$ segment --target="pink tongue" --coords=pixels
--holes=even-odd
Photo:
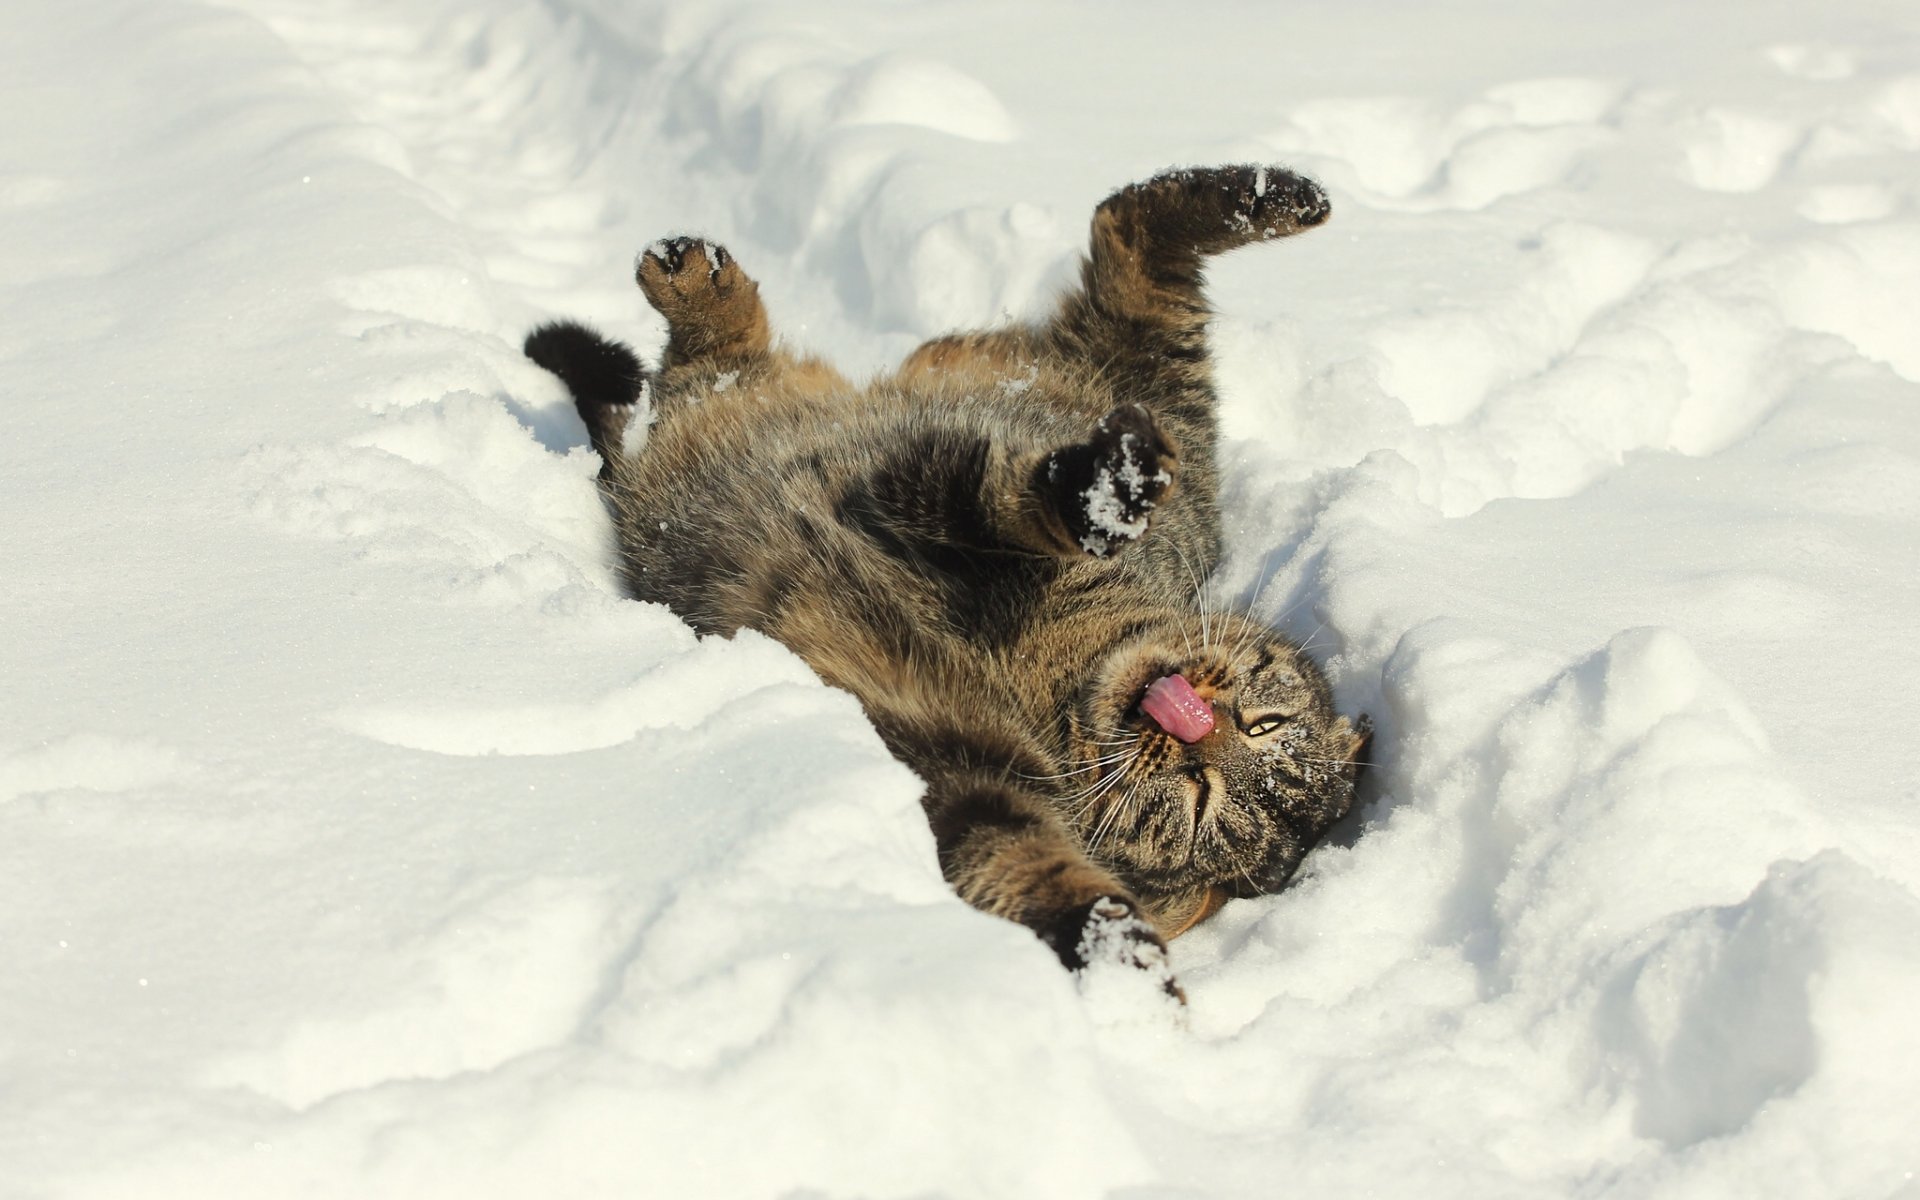
[[[1141,710],[1165,731],[1185,743],[1195,743],[1213,730],[1215,722],[1211,706],[1200,698],[1183,676],[1176,674],[1156,680],[1146,691],[1140,702]]]

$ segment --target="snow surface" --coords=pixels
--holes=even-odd
[[[806,7],[679,0],[15,1],[0,48],[0,488],[7,562],[0,763],[0,1194],[9,1197],[1643,1197],[1916,1197],[1920,1157],[1920,649],[1920,12],[1907,0],[1800,5],[1344,4],[1037,5],[821,0]],[[1285,895],[1238,903],[1173,947],[1187,1018],[1095,978],[1083,993],[1034,937],[961,906],[939,880],[911,774],[891,761],[853,703],[764,637],[699,641],[669,613],[617,597],[586,439],[558,384],[518,355],[528,325],[561,314],[659,342],[629,275],[633,252],[664,233],[713,234],[759,277],[779,328],[857,371],[881,367],[929,333],[1044,311],[1105,191],[1172,163],[1286,161],[1328,184],[1331,225],[1216,266],[1230,557],[1212,586],[1311,644],[1348,709],[1374,715],[1376,767],[1355,814]]]

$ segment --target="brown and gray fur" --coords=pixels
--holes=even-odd
[[[1318,186],[1281,168],[1246,166],[1170,172],[1115,193],[1096,208],[1080,284],[1041,325],[945,337],[918,348],[893,375],[857,387],[824,363],[776,347],[755,284],[720,246],[687,238],[657,243],[639,257],[638,284],[671,330],[658,371],[646,372],[629,349],[569,322],[536,329],[526,352],[568,382],[604,465],[601,482],[617,521],[624,581],[634,597],[664,602],[702,633],[756,628],[794,649],[826,680],[855,694],[893,752],[926,780],[924,803],[945,875],[968,903],[1031,927],[1071,967],[1105,957],[1164,972],[1164,943],[1236,896],[1275,890],[1351,800],[1366,730],[1336,715],[1322,674],[1294,645],[1239,614],[1202,612],[1196,594],[1219,556],[1215,407],[1200,270],[1209,255],[1320,225],[1330,209]],[[1152,680],[1179,671],[1215,709],[1215,731],[1187,746],[1141,715],[1137,701]]]

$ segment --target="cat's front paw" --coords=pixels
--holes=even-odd
[[[1055,451],[1043,462],[1041,483],[1048,496],[1050,507],[1072,546],[1095,557],[1105,558],[1147,534],[1154,510],[1167,499],[1177,481],[1178,455],[1172,442],[1145,407],[1137,404],[1120,407],[1099,420],[1087,442]]]
[[[1186,997],[1172,971],[1166,943],[1154,926],[1139,911],[1135,904],[1124,897],[1104,896],[1067,911],[1038,932],[1068,968],[1077,972],[1095,972],[1115,968],[1140,972],[1159,985],[1165,995],[1184,1005]]]

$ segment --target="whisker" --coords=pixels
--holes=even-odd
[[[1250,613],[1257,611],[1258,606],[1263,598],[1267,587],[1277,578],[1279,564],[1273,560],[1274,556],[1269,552],[1269,561],[1264,569],[1261,577],[1246,607],[1246,611]]]
[[[1360,760],[1344,760],[1312,757],[1308,756],[1292,756],[1294,761],[1309,762],[1325,765],[1352,766],[1369,765]]]
[[[1237,661],[1247,648],[1260,634],[1265,623],[1257,615],[1258,607],[1267,588],[1278,576],[1278,562],[1271,562],[1265,568],[1261,578],[1247,604],[1236,610],[1246,621],[1246,625],[1229,656],[1229,661]]]
[[[1326,622],[1323,619],[1308,636],[1297,644],[1297,648],[1303,652],[1310,646],[1313,641],[1326,626]]]
[[[1208,608],[1205,595],[1205,589],[1191,562],[1178,542],[1172,544],[1194,589],[1193,602],[1201,621],[1201,647],[1205,649],[1211,647],[1211,635]]]
[[[1122,810],[1130,811],[1133,799],[1138,791],[1138,783],[1130,787],[1120,803],[1110,807],[1096,830],[1089,847],[1090,852],[1097,849],[1107,832],[1118,825],[1117,819]]]
[[[1229,662],[1238,661],[1252,643],[1264,632],[1271,633],[1262,626],[1260,622],[1249,614],[1242,614],[1245,619],[1245,626],[1229,656]]]
[[[1097,824],[1089,841],[1089,853],[1096,849],[1108,824],[1112,820],[1116,809],[1110,805],[1107,811],[1103,813],[1100,820]]]
[[[1112,768],[1110,775],[1104,780],[1105,786],[1099,788],[1099,795],[1092,799],[1097,800],[1131,775],[1139,762],[1147,756],[1148,746],[1143,742],[1119,764]],[[1083,813],[1091,806],[1092,800],[1079,810]]]
[[[1137,784],[1128,790],[1119,807],[1120,815],[1114,824],[1113,830],[1119,830],[1123,825],[1130,828],[1137,823],[1147,796]]]
[[[1238,872],[1241,878],[1245,880],[1251,892],[1256,895],[1263,894],[1263,890],[1260,886],[1252,877],[1249,869],[1242,867]]]
[[[1087,819],[1088,815],[1100,802],[1105,795],[1112,788],[1101,788],[1093,794],[1088,796],[1071,814],[1071,820],[1077,824]]]
[[[1041,775],[1033,775],[1020,772],[1012,772],[1015,776],[1023,780],[1034,782],[1052,781],[1080,775],[1117,761],[1125,756],[1125,751],[1116,753],[1089,760],[1083,765],[1057,773]]]
[[[1138,753],[1136,752],[1125,752],[1105,758],[1096,763],[1090,765],[1096,769],[1103,767],[1110,767],[1115,765],[1128,763]],[[1089,788],[1097,785],[1099,781],[1097,780],[1088,784]],[[1078,774],[1083,772],[1076,771],[1068,774]],[[1102,779],[1106,778],[1103,774]]]
[[[1077,823],[1122,779],[1126,777],[1138,755],[1137,751],[1134,756],[1091,784],[1080,792],[1066,798],[1064,803],[1069,804],[1084,800],[1073,812],[1072,819]]]

